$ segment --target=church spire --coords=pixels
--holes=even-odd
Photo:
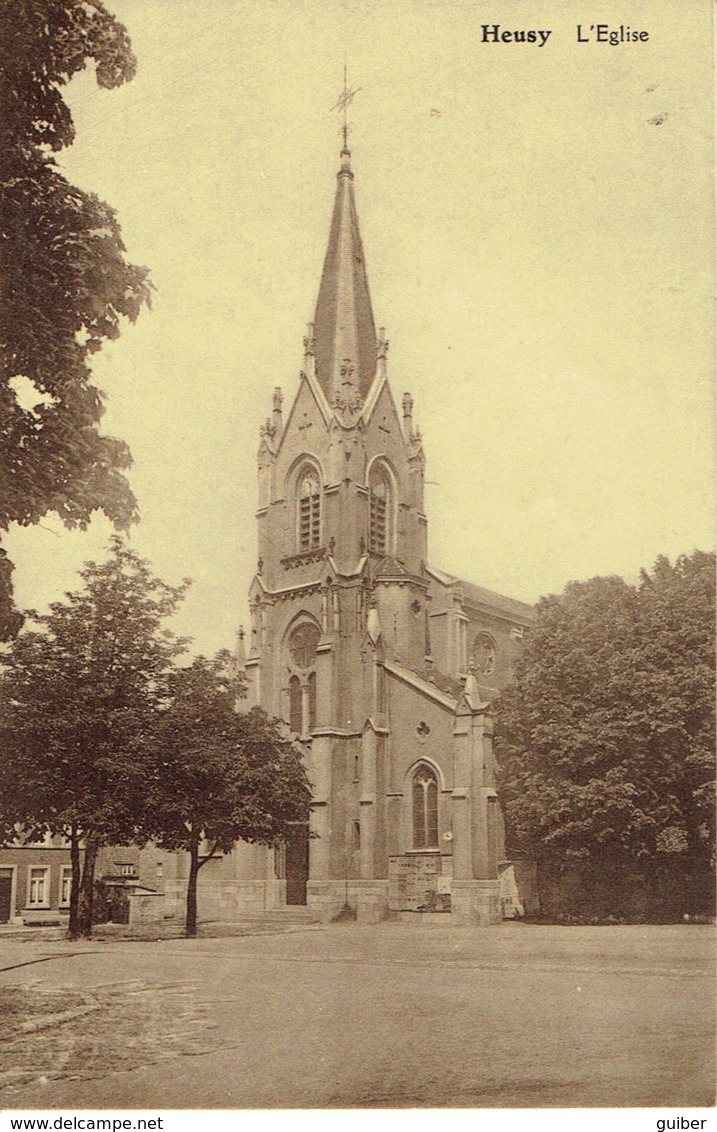
[[[354,196],[351,156],[347,140],[348,126],[343,123],[343,145],[333,214],[314,320],[316,375],[330,402],[365,399],[376,370],[377,340]]]

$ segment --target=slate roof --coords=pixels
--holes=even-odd
[[[481,605],[491,607],[502,613],[509,614],[521,620],[533,621],[534,613],[534,607],[529,604],[496,592],[431,567],[428,572],[445,586],[456,586],[460,588],[468,604]]]
[[[369,291],[364,255],[356,210],[349,150],[344,149],[338,179],[334,208],[314,319],[315,358],[317,378],[330,402],[337,391],[344,395],[355,390],[364,400],[376,373],[377,339]],[[349,359],[355,368],[351,380],[352,390],[347,389],[340,371],[344,359]]]
[[[392,556],[386,556],[381,559],[374,572],[374,577],[412,577],[401,560]]]
[[[457,700],[460,698],[463,690],[463,685],[461,681],[454,679],[435,668],[424,668],[420,669],[411,667],[402,662],[402,666],[415,674],[428,683],[432,684],[442,692]]]

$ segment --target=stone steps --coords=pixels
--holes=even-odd
[[[402,910],[395,914],[400,923],[420,924],[426,926],[442,926],[451,925],[451,914],[447,911],[434,912],[414,911],[406,911]]]
[[[283,922],[290,922],[313,923],[318,922],[317,918],[313,911],[307,907],[302,905],[287,905],[287,906],[275,909],[268,910],[264,913],[264,917]]]

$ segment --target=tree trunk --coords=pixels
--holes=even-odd
[[[197,882],[200,865],[199,858],[199,843],[198,838],[192,842],[190,849],[190,867],[186,900],[186,918],[185,933],[187,937],[195,937],[197,933]]]
[[[99,845],[95,838],[91,835],[86,838],[84,862],[79,892],[77,920],[77,935],[87,938],[92,937],[93,917],[94,880],[95,866]]]
[[[69,924],[68,929],[68,937],[73,940],[79,937],[78,915],[80,886],[80,858],[79,837],[76,828],[73,824],[70,835],[70,852],[72,872],[71,879]]]

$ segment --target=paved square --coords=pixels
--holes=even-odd
[[[437,926],[393,924],[293,928],[280,933],[158,942],[96,942],[72,944],[37,937],[28,942],[0,936],[0,995],[30,994],[36,1018],[63,1012],[54,1005],[37,1005],[44,995],[91,1006],[82,1013],[36,1029],[6,1032],[0,1045],[0,1102],[4,1108],[167,1108],[467,1106],[496,1107],[708,1106],[714,1103],[714,928],[706,926],[575,928],[507,924],[489,929],[453,928],[443,922]]]

